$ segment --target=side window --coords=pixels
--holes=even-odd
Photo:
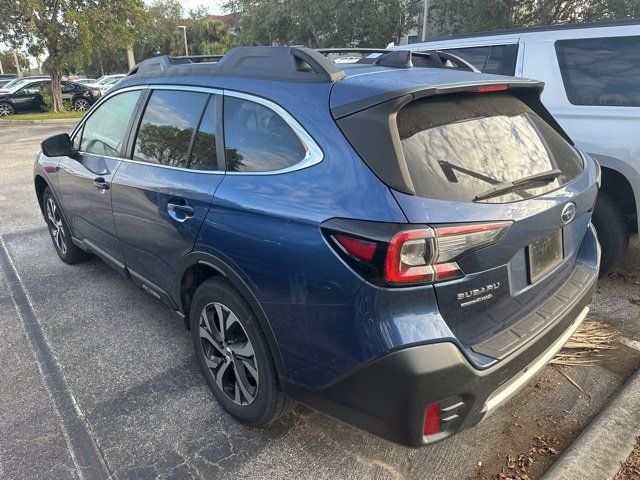
[[[305,156],[306,150],[296,134],[280,115],[267,107],[255,102],[229,96],[224,96],[224,132],[227,168],[229,171],[262,172],[278,170],[289,167],[301,161]]]
[[[508,45],[496,45],[491,47],[483,73],[494,74],[514,76],[518,50],[518,44],[510,44]]]
[[[480,71],[484,70],[488,55],[489,55],[490,47],[486,46],[480,47],[458,48],[443,50],[465,60],[470,63]]]
[[[41,86],[42,82],[37,82],[28,85],[22,88],[19,93],[26,94],[32,94],[39,93],[40,91]]]
[[[177,167],[187,168],[187,157],[190,144],[207,99],[208,95],[203,93],[167,90],[154,90],[151,95],[142,118],[137,135],[133,159],[139,161]]]
[[[207,107],[203,115],[195,138],[189,163],[189,168],[200,170],[218,170],[216,143],[217,111],[218,103],[222,99],[217,95],[212,95],[209,100]]]
[[[554,42],[563,81],[569,101],[575,105],[618,106],[640,106],[640,36],[561,40]]]
[[[66,93],[70,92],[74,90],[74,86],[73,85],[66,82],[61,82],[61,89],[62,93]]]
[[[80,150],[84,152],[99,155],[120,157],[129,122],[142,91],[136,90],[119,94],[104,102],[86,121],[83,128]]]
[[[73,149],[79,151],[81,147],[81,142],[84,125],[80,127],[80,129],[76,134],[73,139]]]
[[[448,49],[444,51],[455,55],[469,62],[479,70],[484,73],[514,76],[515,72],[515,67],[517,58],[518,44],[510,44],[508,45],[501,45]]]

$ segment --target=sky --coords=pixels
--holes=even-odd
[[[180,3],[182,4],[184,9],[187,10],[194,8],[200,5],[202,5],[209,8],[211,14],[223,14],[222,5],[224,2],[224,0],[182,0]],[[145,0],[146,4],[152,3],[151,0]]]

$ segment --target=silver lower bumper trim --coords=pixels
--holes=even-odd
[[[509,382],[498,389],[488,398],[482,410],[488,415],[494,410],[508,400],[514,395],[539,371],[547,364],[551,361],[556,354],[565,344],[574,333],[586,317],[589,311],[588,305],[580,313],[568,329],[541,355],[537,359],[518,375]]]

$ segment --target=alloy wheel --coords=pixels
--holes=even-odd
[[[199,327],[199,332],[206,364],[220,390],[235,403],[242,406],[251,404],[255,399],[257,393],[259,377],[255,353],[249,337],[237,316],[227,307],[220,303],[214,302],[205,306],[200,314]]]
[[[13,111],[10,105],[4,104],[0,104],[0,117],[5,117],[13,114]]]
[[[83,99],[79,99],[74,102],[74,110],[82,112],[86,111],[89,107],[89,103],[88,101]]]
[[[66,255],[67,250],[66,241],[66,235],[60,214],[54,201],[53,198],[49,197],[46,203],[46,213],[52,237],[56,246],[63,255]]]

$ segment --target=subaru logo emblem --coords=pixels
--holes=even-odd
[[[564,224],[567,224],[572,221],[575,217],[576,211],[576,207],[575,203],[571,202],[567,204],[566,204],[562,211],[561,215],[561,219]]]

